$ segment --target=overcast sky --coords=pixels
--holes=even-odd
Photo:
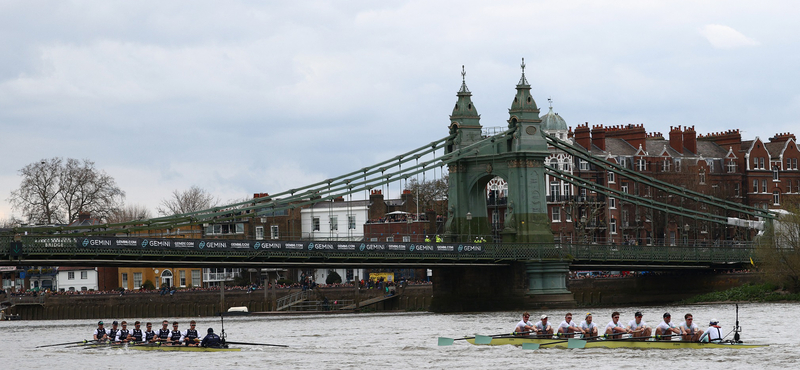
[[[466,65],[466,81],[484,127],[505,126],[523,56],[527,62],[526,75],[537,103],[546,112],[547,98],[552,96],[554,108],[572,127],[584,122],[608,125],[644,123],[647,130],[667,133],[671,125],[694,125],[700,134],[739,127],[745,140],[790,131],[800,134],[800,62],[800,15],[795,1],[391,1],[277,1],[264,3],[252,1],[5,1],[0,1],[0,151],[0,219],[13,215],[7,198],[20,184],[19,170],[27,164],[51,157],[91,159],[126,192],[126,204],[140,204],[152,209],[174,190],[197,185],[224,200],[241,199],[257,192],[275,193],[349,172],[405,152],[447,135],[448,120],[461,82],[461,66]]]

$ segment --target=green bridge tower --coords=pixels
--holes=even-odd
[[[519,248],[526,248],[528,243],[554,243],[546,203],[544,160],[549,154],[539,115],[540,111],[531,93],[531,88],[525,76],[524,58],[521,65],[522,72],[509,113],[508,128],[515,129],[514,134],[477,148],[466,148],[484,139],[479,115],[471,99],[472,95],[465,83],[465,72],[462,66],[462,84],[457,94],[457,101],[450,117],[450,133],[455,135],[445,148],[445,153],[474,151],[474,155],[469,155],[449,165],[448,215],[445,237],[448,241],[468,241],[476,235],[491,235],[491,222],[487,213],[486,184],[495,177],[502,177],[508,185],[507,206],[502,233],[502,243],[520,243]],[[461,271],[442,271],[446,277],[437,283],[444,285],[457,280],[463,282],[477,279],[494,286],[487,294],[507,296],[503,305],[477,308],[513,308],[521,304],[572,302],[573,298],[565,286],[570,263],[562,261],[524,261],[502,273],[486,271],[476,274],[475,268],[465,268]],[[479,282],[462,287],[450,286],[448,290],[480,302],[493,297],[482,296]],[[508,286],[508,291],[496,290],[498,284]],[[457,310],[469,308],[459,304]],[[528,303],[519,302],[520,298]],[[442,305],[451,306],[452,302]],[[463,301],[453,296],[454,300]]]

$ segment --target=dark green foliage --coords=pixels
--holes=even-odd
[[[334,271],[330,271],[326,279],[326,284],[338,284],[342,282],[342,278],[341,277],[338,273]]]
[[[155,287],[154,283],[150,280],[148,279],[147,281],[146,279],[142,285],[142,288],[146,290],[154,290],[155,288]]]
[[[718,292],[714,292],[696,296],[683,301],[683,303],[720,302],[729,301],[767,302],[784,301],[800,301],[800,293],[791,294],[781,290],[777,290],[776,286],[770,283],[763,284],[747,284],[727,290]]]

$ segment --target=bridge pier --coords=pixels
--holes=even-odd
[[[572,307],[576,305],[573,294],[566,289],[566,280],[568,272],[568,263],[564,262],[515,262],[508,266],[458,266],[433,268],[433,297],[430,310],[434,312],[499,311],[506,310],[526,310],[543,307]]]

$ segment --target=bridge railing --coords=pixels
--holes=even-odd
[[[361,264],[402,263],[408,265],[428,265],[455,263],[504,264],[516,261],[562,261],[578,263],[639,264],[649,263],[664,264],[688,263],[701,264],[749,264],[754,255],[753,243],[739,243],[728,245],[644,245],[555,243],[533,244],[489,243],[445,243],[455,246],[458,251],[448,252],[420,252],[419,248],[409,248],[416,243],[394,243],[400,245],[408,244],[405,251],[373,251],[356,249],[351,251],[287,250],[246,249],[224,250],[117,248],[79,247],[71,237],[61,241],[30,239],[24,240],[24,255],[12,257],[8,243],[0,243],[0,265],[20,265],[45,264],[49,261],[57,261],[63,265],[82,262],[83,266],[98,261],[98,263],[128,265],[165,262],[204,263],[211,265],[232,265],[248,263],[262,263],[279,264],[283,262],[294,264],[339,264],[346,263]],[[471,252],[460,252],[460,246],[467,250]]]

